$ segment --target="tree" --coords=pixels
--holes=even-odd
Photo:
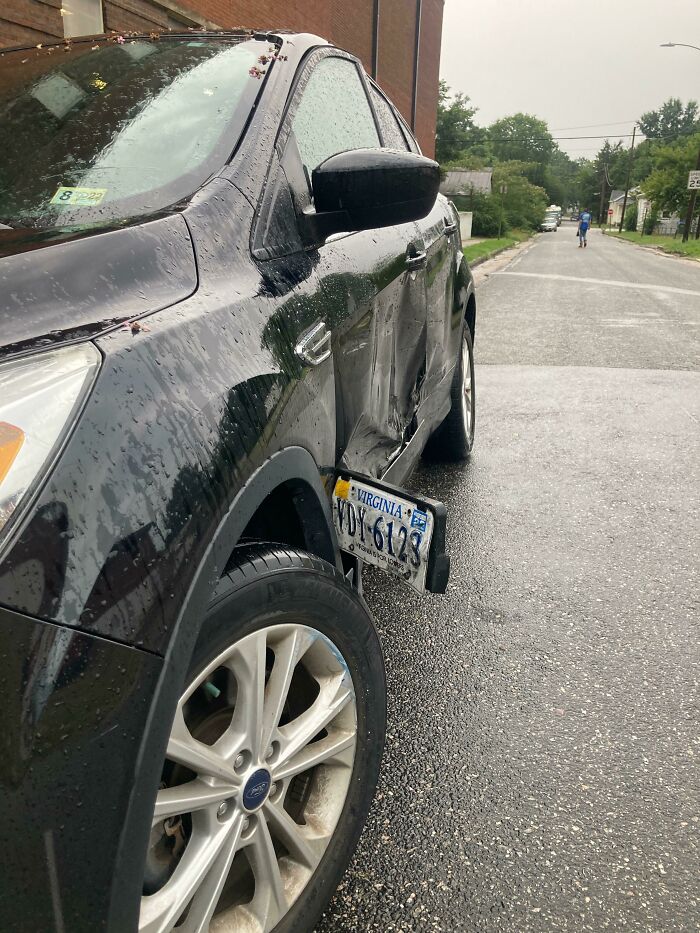
[[[476,141],[477,128],[474,122],[474,117],[477,112],[477,108],[470,105],[470,100],[468,96],[462,93],[457,94],[451,99],[450,89],[445,81],[441,79],[440,84],[436,136],[436,157],[439,162],[452,162],[457,159],[460,154],[469,148],[471,143]]]
[[[577,201],[575,191],[578,166],[567,154],[556,147],[544,174],[544,187],[550,202],[568,208]]]
[[[537,184],[543,184],[545,179],[545,168],[549,163],[556,146],[545,122],[531,115],[520,113],[496,121],[489,127],[488,136],[495,158],[501,161],[517,161],[528,165],[527,171],[528,179]]]
[[[654,169],[642,185],[644,193],[652,202],[657,209],[680,213],[686,208],[688,196],[687,186],[688,172],[695,167],[700,145],[700,132],[685,140],[680,140],[673,144],[659,147],[654,154]]]
[[[532,184],[526,176],[527,164],[516,161],[496,163],[493,174],[493,198],[500,199],[500,187],[505,186],[507,190],[503,197],[503,203],[505,226],[526,229],[536,229],[542,220],[548,203],[546,192],[542,188]]]
[[[669,141],[688,135],[700,128],[700,115],[697,102],[691,99],[685,107],[679,98],[670,98],[657,110],[644,113],[637,122],[643,134],[648,137],[660,138]]]
[[[576,188],[579,208],[588,208],[595,215],[599,213],[602,193],[603,215],[598,218],[601,223],[606,216],[610,194],[615,189],[624,190],[629,156],[629,152],[620,141],[613,144],[607,139],[593,160],[580,160]]]

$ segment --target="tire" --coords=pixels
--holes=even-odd
[[[430,438],[425,451],[427,459],[442,461],[464,461],[470,456],[473,448],[476,416],[473,348],[472,339],[469,328],[465,323],[458,361],[455,367],[451,391],[451,410]]]
[[[301,933],[312,930],[342,877],[356,846],[376,789],[386,727],[386,686],[381,647],[368,607],[333,566],[307,553],[272,544],[249,544],[235,551],[233,564],[220,581],[202,627],[173,726],[156,806],[175,815],[153,825],[138,931],[176,928],[178,933],[192,930],[205,917],[204,930],[217,900],[216,929],[232,933],[256,929],[250,918],[255,915],[260,933]],[[218,852],[208,875],[196,875],[202,853]],[[192,803],[194,792],[208,795],[206,806],[198,810]],[[187,892],[173,908],[173,892]],[[182,803],[183,795],[189,795],[190,811]],[[261,703],[242,702],[257,696]]]

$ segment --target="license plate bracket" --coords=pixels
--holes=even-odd
[[[444,504],[358,473],[341,471],[337,476],[332,495],[333,521],[341,550],[362,561],[397,576],[417,592],[444,593],[449,579],[450,559],[445,552],[446,510]]]

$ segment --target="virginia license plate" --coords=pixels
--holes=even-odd
[[[333,495],[333,515],[340,548],[369,564],[398,576],[420,593],[425,592],[431,542],[436,521],[430,509],[422,508],[415,501],[364,483],[355,479],[340,476],[336,483]]]

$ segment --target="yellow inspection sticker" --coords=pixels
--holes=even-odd
[[[107,193],[107,189],[60,186],[49,203],[74,207],[85,207],[94,206],[100,204]]]

